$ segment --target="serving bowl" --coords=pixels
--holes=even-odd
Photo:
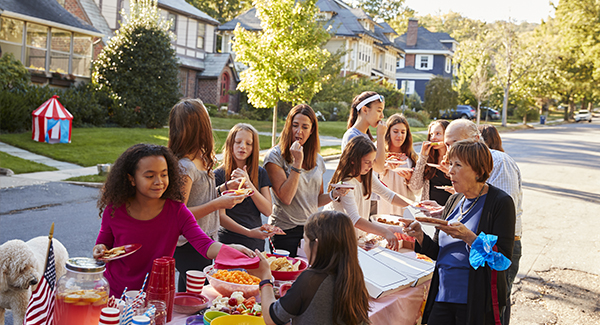
[[[190,293],[185,293],[181,292],[175,294],[173,310],[178,313],[190,315],[195,313],[207,307],[209,303],[209,299],[203,295]]]
[[[240,315],[227,315],[229,316],[224,316],[214,319],[211,323],[211,325],[265,325],[263,318],[258,316]]]
[[[224,296],[230,297],[233,292],[238,291],[242,292],[245,298],[249,298],[253,296],[258,296],[260,293],[259,289],[259,285],[252,285],[238,284],[230,282],[223,281],[215,278],[213,276],[219,269],[215,269],[213,265],[209,265],[203,270],[211,286],[219,293]],[[237,269],[240,270],[247,272],[242,269]]]
[[[224,312],[218,311],[209,311],[211,310],[204,312],[203,319],[204,325],[210,325],[213,320],[219,317],[222,317],[230,315],[229,314]]]
[[[300,265],[298,271],[271,271],[272,275],[275,280],[286,281],[293,281],[308,267],[308,263],[304,260],[290,257],[285,257],[293,264],[300,260]],[[267,254],[267,257],[273,257],[280,258],[284,256],[273,254]]]

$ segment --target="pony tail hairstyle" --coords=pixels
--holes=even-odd
[[[374,95],[377,95],[377,93],[373,91],[366,91],[354,97],[351,106],[347,125],[347,129],[351,129],[356,122],[358,118],[360,111],[356,109],[359,103],[368,98]],[[369,129],[368,128],[366,133],[373,142],[373,138]],[[365,107],[370,107],[370,103],[364,106]]]
[[[251,133],[253,141],[252,148],[252,152],[246,160],[245,164],[247,168],[247,172],[251,182],[259,189],[258,170],[260,150],[259,145],[259,139],[257,130],[252,125],[244,123],[238,123],[231,129],[223,146],[223,161],[219,167],[223,168],[225,172],[225,182],[230,181],[232,172],[237,168],[234,153],[234,149],[235,139],[239,131],[247,131]]]
[[[358,261],[357,243],[354,227],[348,216],[338,211],[323,211],[316,213],[309,217],[304,229],[311,248],[317,246],[316,255],[311,269],[323,272],[335,276],[333,297],[335,297],[333,308],[333,323],[356,324],[369,324],[368,314],[369,310],[369,297],[364,280],[364,275]]]

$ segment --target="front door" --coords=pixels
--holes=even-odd
[[[220,94],[220,98],[219,103],[228,103],[229,101],[229,93],[230,77],[228,73],[223,73],[221,80]]]

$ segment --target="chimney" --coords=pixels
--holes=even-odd
[[[415,46],[417,42],[418,24],[418,19],[414,18],[409,18],[408,23],[407,33],[406,44],[407,47],[413,47]]]

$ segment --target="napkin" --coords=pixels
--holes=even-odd
[[[215,269],[227,269],[238,268],[253,269],[258,268],[260,261],[258,256],[251,258],[239,251],[226,245],[222,245],[222,246],[215,260]]]
[[[493,248],[497,241],[498,236],[494,235],[486,235],[485,233],[481,232],[472,245],[469,258],[471,266],[475,269],[477,269],[482,266],[487,262],[491,269],[498,271],[503,271],[509,268],[511,261],[501,253],[493,250]]]

